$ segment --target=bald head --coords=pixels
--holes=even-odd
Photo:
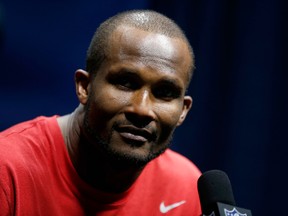
[[[189,74],[189,81],[191,77],[194,65],[194,57],[193,52],[188,40],[185,35],[181,29],[174,21],[163,15],[154,11],[148,10],[133,10],[129,11],[123,12],[112,17],[105,21],[99,26],[94,35],[91,42],[87,53],[86,66],[86,70],[90,73],[96,73],[103,61],[107,58],[109,45],[110,37],[115,30],[120,26],[127,26],[132,27],[146,31],[161,34],[171,38],[178,38],[184,41],[187,46],[190,53],[192,59],[188,74]]]

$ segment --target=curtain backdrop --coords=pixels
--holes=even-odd
[[[193,107],[186,122],[176,131],[172,148],[191,159],[203,172],[212,169],[223,169],[230,177],[237,205],[252,210],[253,215],[286,215],[285,207],[287,190],[286,181],[288,139],[287,134],[288,109],[287,40],[287,6],[284,0],[235,0],[231,1],[169,0],[142,0],[134,1],[130,0],[80,1],[41,1],[1,0],[0,5],[0,88],[1,92],[0,111],[0,131],[16,123],[42,115],[50,116],[56,114],[61,115],[71,112],[78,104],[74,89],[73,76],[76,69],[84,67],[86,51],[95,29],[101,21],[120,11],[130,9],[152,9],[161,12],[175,20],[185,31],[194,49],[196,60],[196,70],[189,91],[193,98]]]

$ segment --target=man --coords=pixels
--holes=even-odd
[[[80,104],[73,113],[65,116],[41,117],[17,125],[1,133],[0,138],[0,215],[78,215],[168,215],[200,215],[200,207],[196,183],[200,173],[193,163],[176,153],[168,149],[174,129],[183,122],[192,105],[192,98],[185,95],[191,78],[194,65],[192,50],[186,37],[175,23],[163,15],[152,11],[141,10],[121,13],[105,21],[97,30],[88,49],[86,71],[80,69],[75,72],[76,91]]]

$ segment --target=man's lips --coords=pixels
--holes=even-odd
[[[135,127],[131,125],[123,125],[115,128],[118,133],[124,138],[132,141],[141,142],[145,142],[154,140],[156,136],[155,137],[155,133],[152,132],[147,129],[139,128]]]

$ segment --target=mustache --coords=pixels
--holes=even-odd
[[[156,140],[158,132],[157,128],[150,125],[146,125],[142,127],[139,127],[139,125],[136,125],[131,122],[128,120],[118,120],[113,123],[112,127],[114,130],[122,127],[127,127],[136,128],[136,129],[148,131],[150,133],[154,140]]]

